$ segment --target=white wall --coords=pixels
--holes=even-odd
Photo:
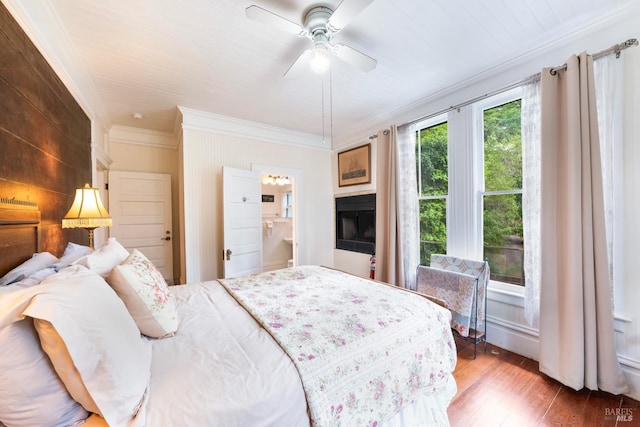
[[[268,164],[278,168],[297,169],[303,177],[296,177],[297,197],[295,214],[298,225],[298,265],[318,264],[332,267],[333,223],[331,182],[332,178],[331,153],[320,145],[317,150],[294,146],[297,139],[314,137],[273,128],[265,129],[264,125],[230,119],[197,111],[180,108],[183,117],[181,151],[183,176],[180,190],[183,194],[184,242],[185,281],[189,282],[219,278],[223,273],[222,252],[223,248],[222,221],[222,166],[250,170],[254,164]]]
[[[109,212],[108,196],[108,192],[105,187],[107,171],[112,163],[112,159],[108,156],[108,140],[107,133],[103,125],[97,120],[91,120],[91,152],[92,186],[99,189],[101,200]],[[94,247],[98,248],[109,238],[109,227],[99,227],[94,232]]]

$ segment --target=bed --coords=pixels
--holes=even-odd
[[[456,361],[456,349],[450,329],[450,312],[417,294],[320,266],[303,266],[238,278],[167,287],[154,266],[136,250],[129,252],[112,239],[95,251],[70,243],[61,257],[36,251],[39,247],[38,215],[32,206],[0,206],[0,243],[0,259],[11,252],[13,261],[2,265],[1,276],[12,283],[0,286],[0,345],[14,347],[11,356],[0,359],[0,420],[8,426],[32,425],[137,426],[448,426],[446,410],[457,389],[452,374]]]

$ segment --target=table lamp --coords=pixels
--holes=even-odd
[[[104,207],[102,203],[98,189],[89,186],[89,184],[85,184],[85,186],[76,190],[75,198],[71,207],[62,220],[62,228],[84,228],[88,230],[89,240],[89,245],[93,250],[93,233],[95,228],[112,225],[112,218]]]

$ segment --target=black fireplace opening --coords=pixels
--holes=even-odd
[[[360,253],[375,254],[375,218],[376,194],[368,194],[364,195],[341,197],[335,199],[336,237],[336,248]]]

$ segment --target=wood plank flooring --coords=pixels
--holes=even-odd
[[[640,403],[625,396],[616,396],[608,393],[583,389],[577,392],[538,372],[538,362],[515,354],[489,344],[486,353],[482,351],[485,345],[479,345],[477,359],[473,360],[473,345],[456,337],[458,348],[458,360],[454,375],[458,387],[458,391],[448,410],[451,426],[456,427],[478,426],[483,427],[533,426],[624,427],[640,427]]]

